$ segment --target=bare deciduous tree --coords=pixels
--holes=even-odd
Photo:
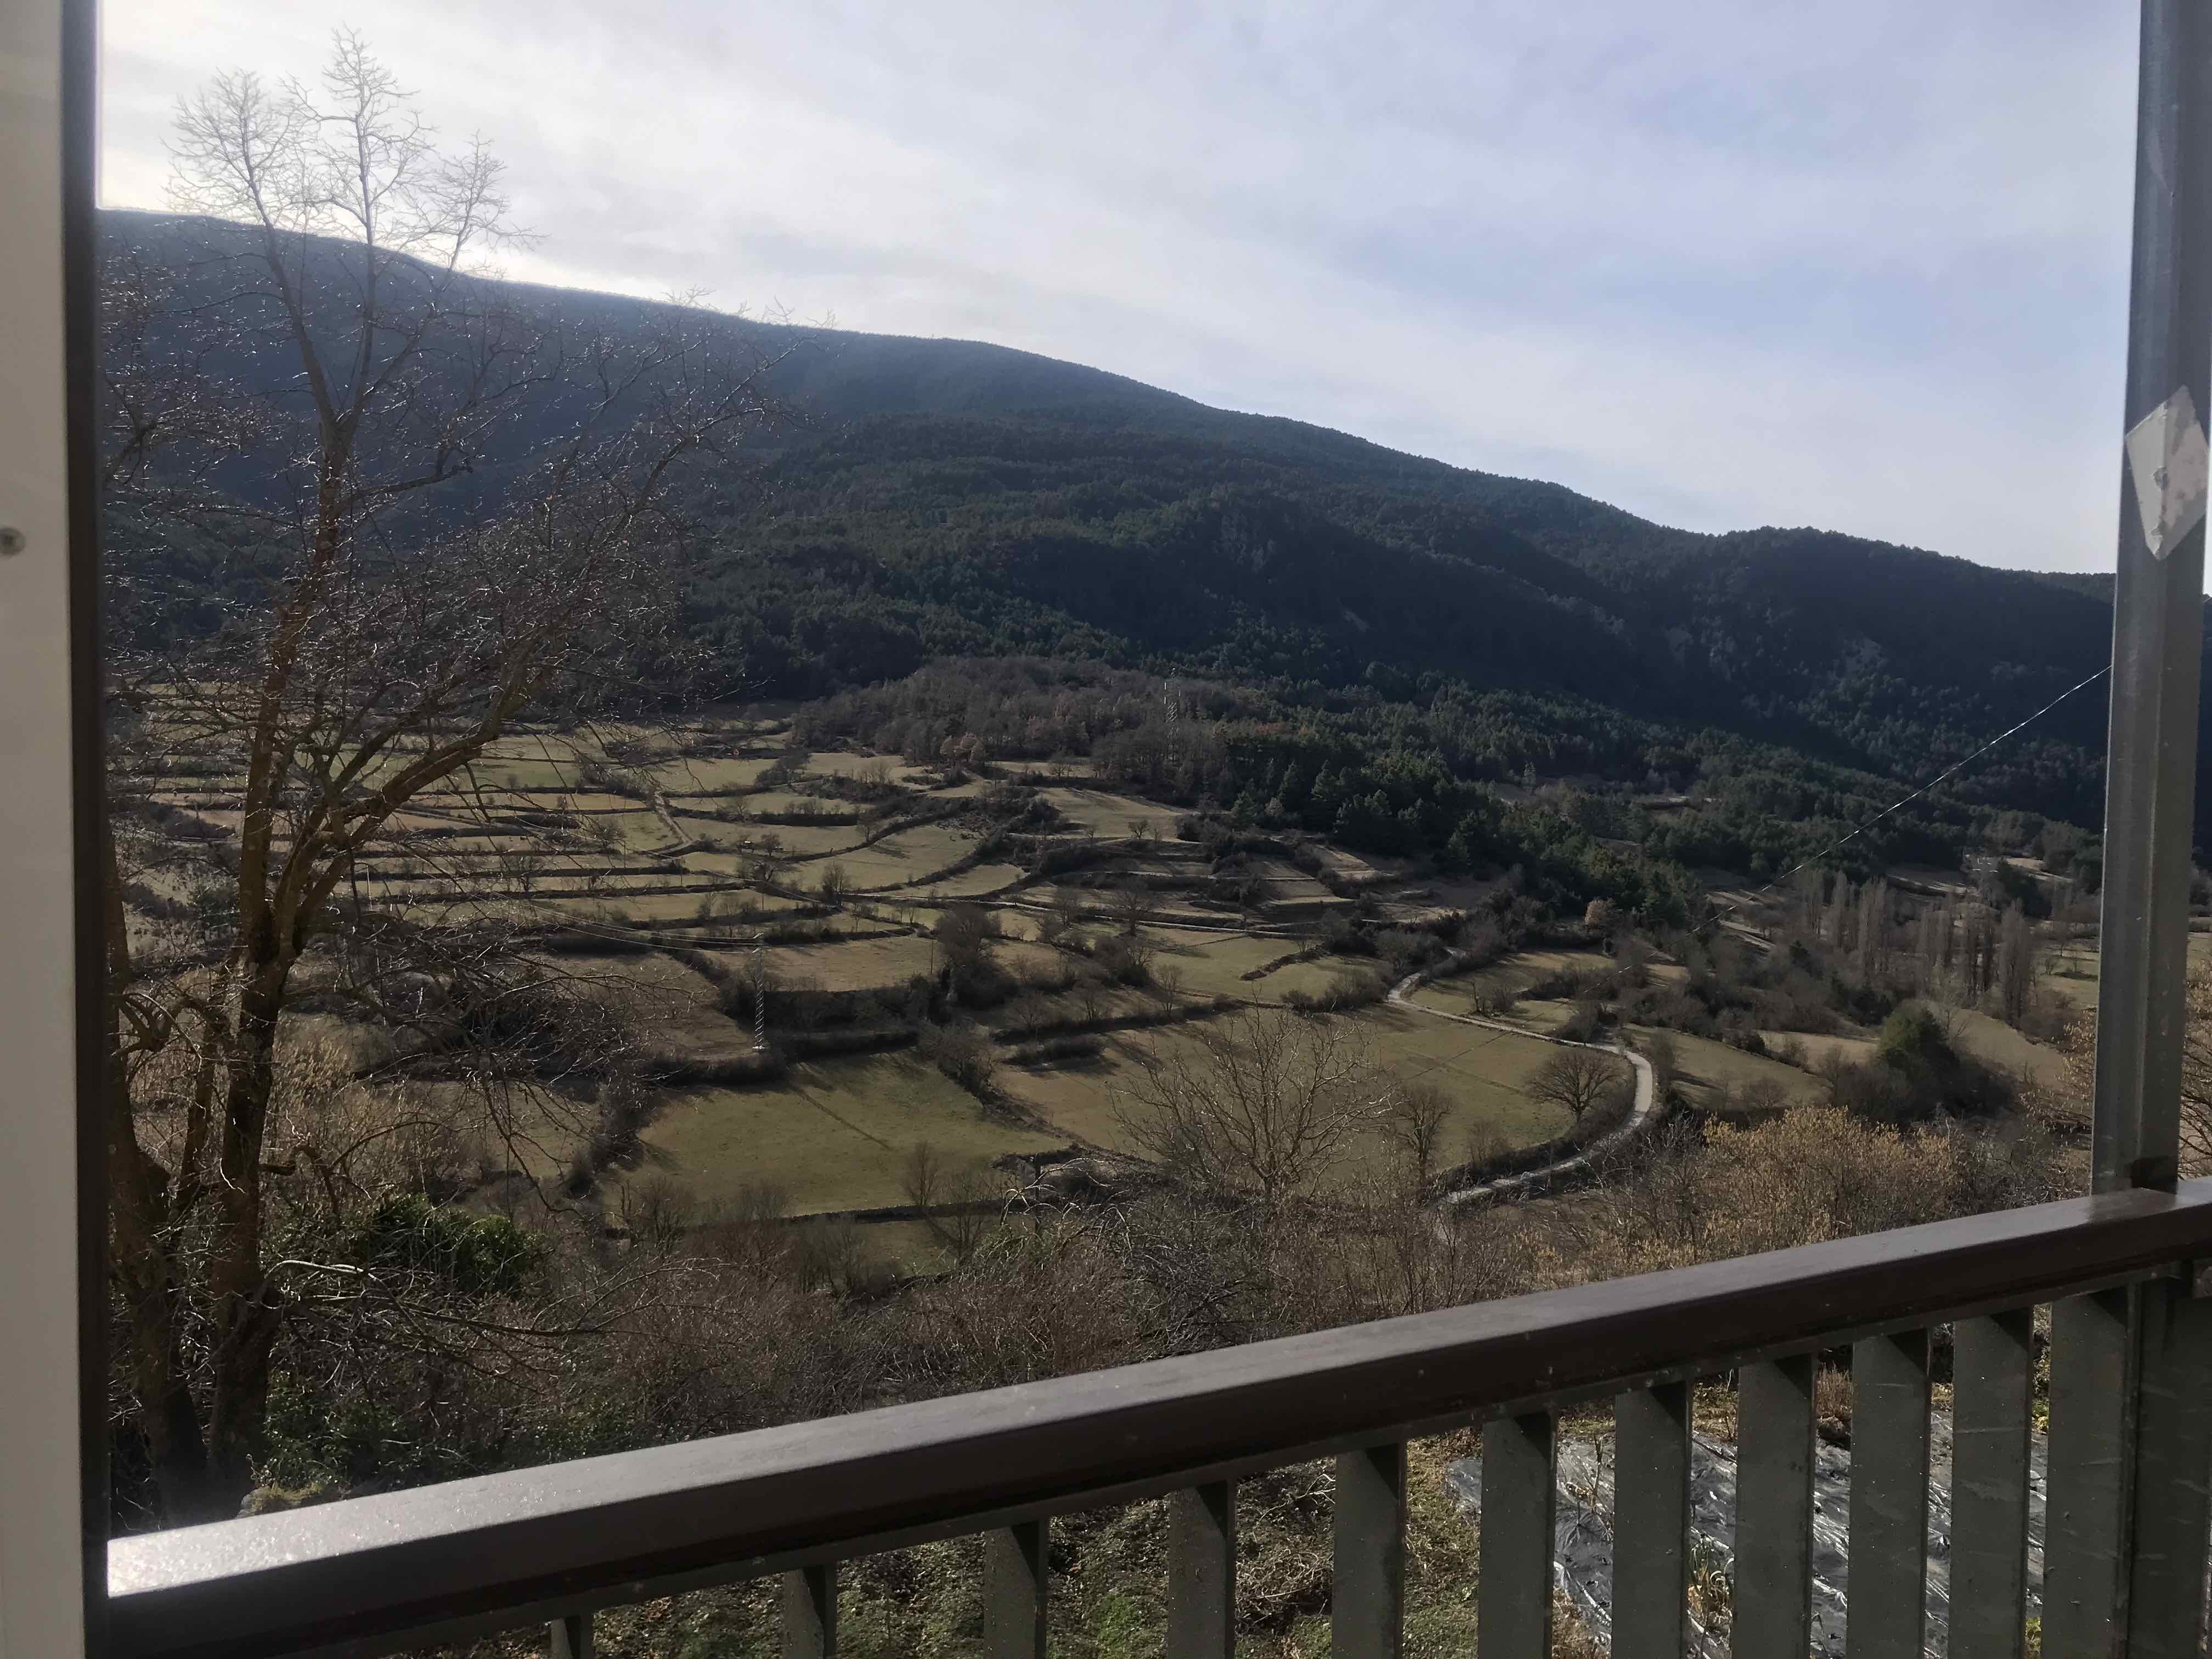
[[[1526,1092],[1533,1098],[1561,1107],[1577,1122],[1617,1086],[1620,1078],[1619,1069],[1607,1055],[1585,1047],[1561,1045],[1538,1069],[1526,1086]]]
[[[473,767],[525,712],[564,696],[586,704],[677,663],[684,526],[671,507],[676,479],[774,416],[765,357],[731,328],[672,307],[636,337],[580,339],[510,307],[474,269],[485,251],[514,237],[498,162],[480,142],[449,152],[358,38],[342,33],[319,88],[226,75],[179,106],[174,149],[178,205],[213,219],[165,317],[137,314],[157,283],[111,283],[110,474],[125,576],[158,570],[169,540],[213,527],[252,547],[226,609],[175,647],[125,638],[118,653],[117,729],[211,780],[237,828],[209,870],[192,971],[140,975],[122,892],[128,848],[118,848],[109,908],[114,1107],[108,1143],[112,1253],[137,1425],[171,1520],[229,1513],[247,1487],[266,1413],[272,1347],[303,1292],[267,1237],[265,1182],[289,1173],[270,1152],[279,1041],[311,958],[314,994],[396,1022],[416,1051],[491,1034],[520,1058],[545,1028],[501,1010],[535,1006],[533,980],[496,912],[464,900],[444,927],[356,891],[363,859],[404,831],[410,805],[431,788],[473,788]],[[213,351],[259,394],[214,399],[187,368]],[[157,1101],[139,1087],[158,1057],[169,1080]]]
[[[1135,937],[1149,911],[1149,894],[1141,879],[1132,875],[1117,884],[1111,893],[1111,909],[1125,936]]]
[[[1374,1121],[1386,1092],[1364,1041],[1342,1022],[1269,1010],[1246,1010],[1143,1052],[1131,1093],[1117,1103],[1117,1113],[1136,1145],[1179,1178],[1206,1192],[1256,1200],[1264,1213],[1273,1213],[1308,1190],[1357,1133]]]
[[[1642,1043],[1642,1049],[1654,1073],[1655,1095],[1662,1101],[1670,1097],[1680,1080],[1681,1072],[1679,1046],[1673,1034],[1662,1029],[1652,1032]]]
[[[1445,1127],[1455,1103],[1451,1097],[1435,1084],[1417,1079],[1391,1079],[1378,1104],[1378,1126],[1406,1163],[1416,1194],[1425,1191],[1434,1174]]]
[[[976,1160],[956,1164],[927,1140],[915,1143],[902,1170],[902,1186],[908,1201],[924,1213],[921,1218],[933,1240],[945,1249],[957,1264],[965,1264],[1001,1217],[1006,1185],[988,1164]]]
[[[909,1204],[920,1210],[927,1210],[943,1201],[943,1188],[947,1172],[944,1158],[933,1144],[925,1139],[915,1143],[902,1169],[902,1186]]]
[[[2027,1017],[2034,994],[2037,979],[2038,955],[2033,929],[2023,908],[2016,902],[2006,908],[1999,927],[1996,984],[2001,1017],[2008,1023],[2017,1024]]]

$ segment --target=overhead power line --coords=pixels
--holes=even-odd
[[[1976,760],[2053,710],[2063,702],[2111,672],[2107,664],[2064,690],[2039,708],[1988,741],[1945,770],[1753,891],[1759,894],[1778,887],[1807,867],[1814,866],[1892,815],[1934,790]],[[1717,915],[1697,931],[1722,919]]]

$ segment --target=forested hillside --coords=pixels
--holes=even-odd
[[[1200,676],[1264,687],[1285,708],[1403,708],[1412,724],[1435,727],[1439,708],[1481,707],[1476,739],[1448,747],[1449,763],[1471,781],[1590,772],[1645,786],[1688,787],[1723,737],[1877,780],[1923,781],[2094,671],[2109,653],[2110,606],[2087,583],[2065,583],[1810,529],[1765,529],[1713,538],[1662,527],[1553,485],[1454,469],[1296,422],[1223,412],[1111,374],[978,343],[806,331],[747,323],[781,357],[777,380],[799,419],[759,453],[768,505],[736,513],[695,502],[713,532],[692,596],[694,624],[713,647],[713,685],[726,695],[810,697],[898,678],[941,656],[1024,655]],[[1957,781],[1956,805],[2020,809],[2094,827],[2101,811],[2104,698],[2092,686]],[[178,276],[179,293],[216,280],[207,252],[238,233],[205,222],[111,215],[109,244]],[[520,288],[517,311],[569,333],[635,331],[648,307],[611,297]],[[293,373],[282,357],[232,349],[217,370],[266,393]],[[250,547],[175,552],[210,587],[251,565]],[[550,397],[526,416],[540,430],[567,412]]]

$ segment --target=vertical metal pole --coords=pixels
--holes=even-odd
[[[2138,1187],[2172,1191],[2178,1178],[2179,1096],[2199,690],[2212,340],[2212,19],[2202,0],[2145,0],[2142,3],[2132,279],[2112,656],[2092,1183],[2100,1193]],[[2159,1449],[2141,1437],[2144,1357],[2173,1288],[2159,1285],[2065,1300],[2054,1309],[2044,1641],[2050,1652],[2130,1653],[2137,1489]]]
[[[2175,1182],[2202,635],[2209,377],[2212,377],[2212,20],[2199,0],[2143,0],[2130,338],[2112,663],[2094,1101],[2094,1187],[2101,1191],[2142,1186],[2171,1189]]]
[[[767,1046],[765,1036],[765,966],[764,951],[757,945],[752,954],[753,1009],[756,1053],[765,1052]]]
[[[88,446],[94,377],[93,12],[87,0],[9,0],[0,11],[0,218],[6,228],[0,274],[0,1028],[7,1072],[0,1093],[10,1150],[0,1170],[0,1324],[10,1335],[0,1358],[0,1659],[74,1659],[87,1652],[103,1592],[104,1372],[99,1363],[100,1234],[97,1082],[101,1055],[96,890],[99,767],[93,465]]]

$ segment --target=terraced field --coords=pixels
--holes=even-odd
[[[1722,1043],[1672,1030],[1666,1034],[1674,1042],[1682,1091],[1693,1106],[1714,1106],[1720,1090],[1741,1091],[1747,1084],[1770,1085],[1784,1102],[1794,1105],[1823,1098],[1826,1091],[1818,1078],[1803,1070]],[[1631,1033],[1640,1044],[1648,1044],[1658,1033],[1648,1028],[1630,1027]]]
[[[955,1160],[988,1160],[1075,1145],[1127,1150],[1120,1106],[1142,1057],[1190,1044],[1222,1005],[1303,1003],[1396,975],[1378,957],[1316,954],[1325,917],[1358,918],[1346,949],[1380,950],[1392,930],[1451,929],[1489,890],[1478,882],[1446,883],[1297,837],[1254,836],[1231,845],[1178,839],[1177,810],[1090,784],[1085,766],[978,777],[910,766],[890,756],[798,751],[787,718],[764,711],[699,724],[516,732],[458,781],[419,798],[352,872],[351,899],[431,923],[501,919],[565,976],[591,981],[629,1012],[648,1075],[665,1080],[643,1121],[638,1157],[600,1171],[609,1183],[665,1179],[688,1190],[709,1221],[773,1187],[796,1215],[897,1205],[906,1158],[925,1139]],[[1476,1030],[1389,1006],[1334,1013],[1396,1075],[1435,1085],[1450,1101],[1442,1154],[1448,1160],[1549,1139],[1568,1126],[1564,1111],[1530,1098],[1529,1076],[1553,1051],[1542,1041],[1574,1008],[1525,996],[1545,978],[1609,966],[1595,951],[1534,950],[1417,990],[1415,1002],[1455,1014],[1503,990],[1516,993],[1518,1032]],[[1770,1081],[1793,1100],[1819,1092],[1808,1073],[1695,1038],[1674,1039],[1692,1100]],[[237,781],[205,765],[155,787],[180,838],[216,842],[236,830]],[[773,1042],[798,1059],[773,1079],[677,1087],[666,1079],[756,1077],[750,989],[756,959],[764,969]],[[957,1083],[914,1045],[916,1032],[939,1045],[948,1031],[997,1060],[995,1081]],[[526,1172],[560,1179],[590,1136],[550,1120]],[[2003,1027],[1967,1034],[1990,1057],[2039,1068],[2054,1058]],[[1073,1033],[1097,1051],[1018,1065],[1010,1056]],[[1376,1178],[1381,1145],[1361,1143],[1336,1177],[1348,1187]],[[188,899],[155,875],[143,890],[155,908]],[[976,992],[956,989],[953,956],[960,950]],[[1857,1052],[1863,1037],[1804,1041]]]
[[[915,1143],[927,1141],[953,1163],[983,1162],[1006,1153],[1050,1150],[1066,1140],[986,1119],[975,1099],[915,1056],[895,1054],[799,1065],[777,1082],[745,1087],[674,1090],[643,1135],[647,1151],[643,1170],[675,1179],[690,1192],[707,1221],[731,1213],[748,1188],[780,1188],[788,1213],[804,1214],[891,1206],[906,1202],[902,1175]]]
[[[1565,1109],[1530,1099],[1523,1091],[1528,1079],[1556,1050],[1540,1040],[1432,1021],[1407,1010],[1377,1006],[1346,1018],[1376,1059],[1402,1078],[1420,1079],[1443,1089],[1453,1102],[1440,1141],[1444,1160],[1455,1163],[1471,1155],[1548,1139],[1570,1126]],[[1014,1072],[1009,1091],[1072,1139],[1116,1150],[1133,1151],[1124,1114],[1145,1056],[1194,1048],[1198,1039],[1190,1027],[1113,1034],[1097,1057]],[[1352,1147],[1341,1177],[1349,1183],[1373,1178],[1384,1149],[1367,1140]]]

